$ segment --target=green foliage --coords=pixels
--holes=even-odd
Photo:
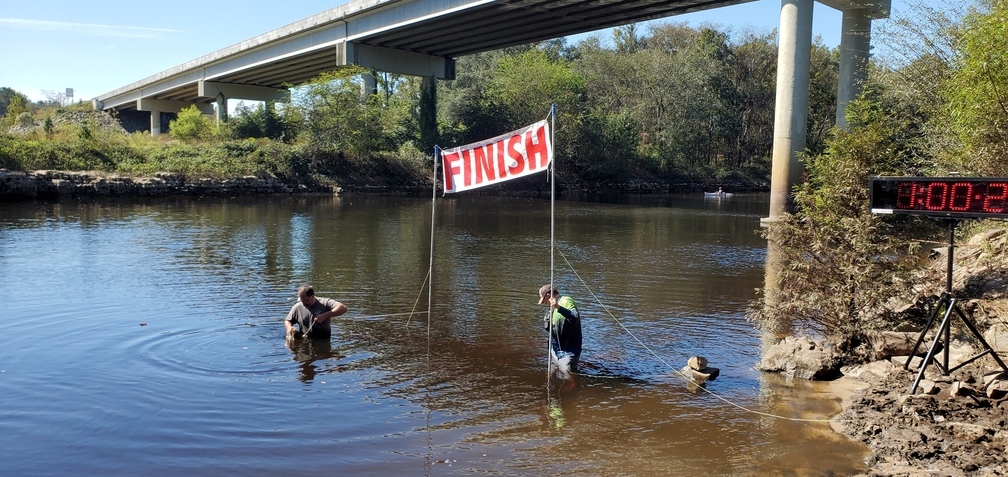
[[[762,328],[773,332],[792,325],[815,332],[850,337],[862,332],[891,326],[893,298],[908,296],[910,263],[901,257],[911,257],[915,245],[891,233],[891,226],[868,210],[867,177],[901,167],[907,162],[898,121],[894,121],[875,103],[862,100],[852,103],[850,114],[854,126],[848,131],[836,131],[823,154],[807,157],[805,162],[808,180],[795,188],[796,212],[785,215],[767,229],[766,235],[771,244],[771,265],[779,280],[778,286],[764,291],[764,301],[753,303],[749,316]]]
[[[289,103],[258,104],[255,108],[250,108],[240,104],[235,113],[229,120],[227,124],[227,135],[235,139],[262,138],[267,138],[289,142],[295,139],[299,124],[299,119],[294,109],[290,107]]]
[[[360,68],[347,68],[323,74],[304,87],[295,104],[304,120],[303,125],[306,143],[311,147],[318,150],[335,152],[360,158],[370,157],[380,151],[387,150],[391,145],[384,133],[384,110],[379,96],[363,94],[360,75],[367,72]]]
[[[584,80],[572,70],[565,61],[548,57],[546,52],[538,49],[503,58],[498,65],[496,73],[487,88],[487,96],[492,103],[500,104],[508,121],[498,133],[543,119],[549,114],[551,105],[555,103],[560,111],[566,113],[580,110],[585,88]]]
[[[15,120],[15,124],[22,127],[31,127],[33,124],[33,119],[31,113],[25,111],[17,115]]]
[[[11,97],[8,105],[7,105],[5,117],[9,119],[9,122],[23,125],[23,119],[27,114],[27,117],[30,121],[31,115],[29,108],[29,103],[27,97],[19,93],[15,93]]]
[[[9,87],[0,87],[0,117],[5,117],[12,102],[16,101],[23,107],[28,103],[27,99],[24,95]],[[16,117],[16,115],[24,111],[19,111],[11,117]]]
[[[203,114],[195,105],[182,109],[178,114],[177,119],[173,120],[169,123],[169,133],[172,138],[186,142],[204,141],[214,137],[217,133],[216,121],[209,116]]]
[[[835,125],[838,77],[839,73],[839,47],[832,50],[827,48],[818,41],[813,44],[811,53],[810,86],[808,103],[807,134],[806,149],[811,154],[818,154],[824,151],[832,129]]]
[[[42,125],[42,129],[44,133],[48,136],[52,134],[54,127],[51,115],[50,117],[48,114],[44,119]]]
[[[1005,54],[1008,49],[1008,2],[1001,0],[991,0],[986,11],[974,13],[965,18],[957,45],[961,54],[955,70],[944,87],[947,108],[944,114],[952,128],[952,132],[962,145],[962,149],[957,155],[963,172],[981,175],[1002,176],[1008,174],[1008,59]]]
[[[437,82],[432,78],[420,80],[418,105],[415,109],[414,117],[417,125],[416,133],[418,137],[420,146],[425,150],[433,150],[439,139],[437,123],[436,105],[437,101]]]
[[[635,53],[644,45],[637,32],[637,27],[635,22],[624,26],[613,28],[613,41],[617,51],[624,53]]]

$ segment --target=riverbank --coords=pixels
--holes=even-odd
[[[19,200],[126,196],[149,197],[177,195],[211,196],[292,193],[298,192],[339,193],[339,187],[330,183],[287,183],[275,177],[264,177],[249,176],[223,179],[191,179],[181,174],[159,173],[151,177],[132,177],[95,171],[76,172],[72,171],[44,171],[21,172],[0,170],[0,200]]]
[[[945,376],[932,364],[927,367],[915,394],[909,393],[922,358],[912,358],[909,371],[902,368],[908,356],[893,356],[862,365],[841,368],[844,376],[835,381],[842,410],[832,421],[835,430],[868,446],[872,450],[866,461],[869,476],[1008,476],[1008,431],[1003,429],[1008,421],[1008,377],[992,357],[987,354]],[[1008,326],[1005,322],[1006,299],[1008,234],[1004,228],[980,232],[957,249],[953,288],[963,310],[976,325],[987,343],[1004,359],[1008,358]],[[985,349],[958,320],[954,320],[949,356],[952,369]],[[935,257],[932,276],[944,275],[946,257]],[[919,352],[925,352],[938,325],[934,324]]]
[[[927,370],[923,385],[914,395],[907,394],[917,373],[895,365],[881,377],[872,372],[872,382],[852,392],[843,410],[833,421],[834,429],[868,446],[872,450],[866,461],[869,476],[1008,476],[1008,462],[1005,452],[1008,441],[1008,431],[1003,430],[1008,414],[1008,403],[1000,392],[989,398],[984,389],[984,377],[998,369],[993,362],[971,365],[946,377]]]
[[[324,194],[367,193],[426,195],[430,193],[430,184],[418,181],[382,184],[378,181],[366,179],[347,179],[340,181],[323,177],[280,178],[273,176],[263,177],[252,175],[220,179],[210,178],[194,178],[178,173],[161,172],[148,176],[135,176],[98,171],[65,171],[43,170],[24,172],[0,169],[0,201],[61,199],[69,198],[192,196],[229,196],[275,194],[320,193]],[[715,185],[702,181],[669,183],[633,180],[616,184],[568,184],[560,188],[570,191],[638,194],[695,191],[707,190]],[[485,189],[520,195],[527,193],[549,193],[542,183],[525,180]],[[767,184],[749,184],[738,182],[718,185],[734,191],[766,191]]]

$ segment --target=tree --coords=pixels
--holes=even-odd
[[[359,158],[368,158],[380,151],[389,150],[391,145],[384,131],[384,111],[378,95],[362,94],[360,75],[367,71],[362,68],[352,67],[325,73],[303,87],[294,105],[300,112],[307,141],[312,147],[322,150],[346,154]]]
[[[182,109],[178,114],[177,119],[173,120],[169,123],[169,134],[175,139],[187,142],[192,142],[209,139],[215,134],[217,129],[216,122],[208,116],[203,114],[195,105]]]
[[[738,116],[739,126],[734,152],[729,156],[732,160],[731,167],[767,167],[771,152],[773,137],[777,49],[774,39],[775,34],[747,34],[733,50],[730,78],[736,91],[732,108]]]
[[[973,13],[965,18],[957,42],[961,55],[956,63],[956,67],[944,89],[947,108],[944,116],[952,127],[952,132],[963,145],[958,162],[965,170],[975,174],[999,176],[1008,174],[1008,59],[1004,56],[1008,48],[1008,36],[1005,32],[1008,25],[1008,0],[990,0],[985,11]]]
[[[19,104],[27,105],[28,101],[27,97],[11,88],[7,87],[0,87],[0,117],[6,116],[10,104],[16,100],[13,98],[18,97]],[[19,111],[18,114],[28,110],[26,109],[23,111]],[[16,117],[17,113],[11,116]]]
[[[908,143],[930,168],[915,173],[946,174],[951,171],[968,172],[960,162],[962,155],[960,140],[954,130],[954,123],[948,117],[946,88],[960,56],[958,38],[961,27],[961,19],[977,4],[977,0],[907,0],[904,8],[894,12],[890,21],[880,22],[874,34],[876,46],[867,83],[876,90],[880,103],[905,123]]]
[[[15,91],[11,90],[10,91],[14,92],[9,95],[9,98],[5,106],[4,116],[9,119],[12,120],[16,118],[23,113],[29,113],[29,103],[28,98],[24,95]]]
[[[914,258],[912,244],[889,232],[890,225],[868,210],[867,177],[890,170],[905,159],[906,150],[901,143],[900,122],[892,118],[875,102],[863,98],[850,103],[848,116],[853,120],[849,131],[836,130],[824,153],[807,157],[805,163],[808,180],[797,186],[795,194],[796,210],[771,225],[766,233],[773,249],[779,252],[779,259],[774,262],[778,285],[767,289],[765,300],[754,302],[749,315],[762,328],[772,331],[795,324],[803,330],[851,338],[864,331],[877,330],[891,324],[893,297],[906,297],[912,282],[908,274]]]
[[[818,154],[823,152],[832,129],[836,124],[836,112],[837,90],[839,78],[839,47],[829,50],[818,37],[812,46],[810,62],[810,73],[806,143],[807,150],[812,154]]]
[[[617,52],[624,53],[635,53],[643,46],[642,42],[637,33],[637,27],[635,23],[613,28],[613,40]]]

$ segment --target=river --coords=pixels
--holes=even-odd
[[[553,215],[549,198],[511,198],[464,195],[437,199],[432,223],[432,198],[349,196],[6,203],[0,211],[0,475],[471,475],[843,475],[862,471],[865,448],[831,431],[823,421],[839,410],[837,400],[814,383],[792,382],[754,370],[765,340],[744,317],[747,304],[763,284],[766,243],[756,232],[769,204],[765,193],[709,200],[695,195],[588,196],[556,201]],[[551,280],[551,236],[555,241],[552,280],[579,304],[585,331],[582,373],[569,380],[549,376],[537,288]],[[350,311],[335,321],[331,342],[285,345],[282,321],[302,283],[346,304]],[[700,390],[675,373],[693,355],[705,356],[721,375]],[[428,300],[428,270],[434,292]]]

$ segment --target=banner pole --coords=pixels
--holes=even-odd
[[[550,284],[554,287],[554,259],[555,237],[555,180],[556,158],[553,152],[555,133],[555,105],[551,105],[551,110],[550,114],[551,118],[550,145],[551,150],[550,153],[553,158],[550,169],[551,199],[551,218],[550,222],[551,226],[550,255]]]
[[[439,153],[439,147],[435,144],[434,153],[432,180],[431,232],[430,241],[429,274],[430,278],[428,281],[428,311],[427,315],[428,321],[428,341],[430,336],[431,316],[432,306],[433,274],[434,239],[435,227],[436,199],[436,184]]]
[[[550,140],[550,149],[549,153],[552,158],[550,166],[551,199],[550,216],[550,275],[551,299],[554,285],[554,259],[555,237],[555,178],[556,158],[554,152],[555,128],[555,104],[552,104],[550,112],[551,121]],[[547,385],[549,388],[549,381],[552,374],[552,355],[551,344],[552,336],[554,332],[553,321],[553,311],[551,305],[547,312],[549,323],[549,335],[547,338],[547,356],[548,366]]]

